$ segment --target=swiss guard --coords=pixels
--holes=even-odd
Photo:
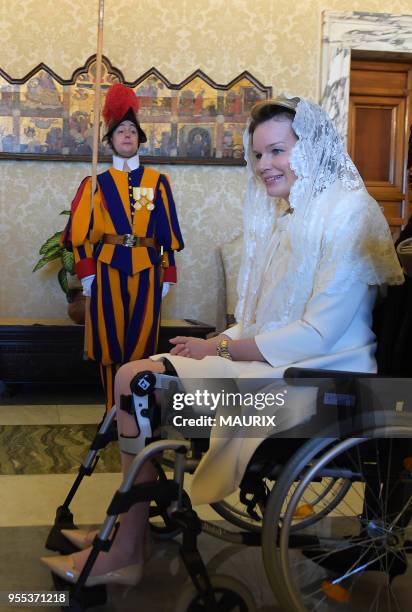
[[[82,182],[72,203],[70,219],[64,234],[65,245],[72,245],[77,274],[82,283],[84,295],[90,298],[90,323],[86,328],[87,357],[99,362],[102,381],[106,397],[106,409],[110,410],[114,403],[114,378],[117,370],[123,363],[144,358],[156,353],[160,322],[161,302],[171,283],[177,283],[174,252],[182,249],[184,245],[180,229],[170,183],[167,176],[140,164],[138,152],[139,145],[146,142],[147,138],[138,120],[138,99],[133,90],[122,84],[114,84],[108,90],[103,110],[106,132],[103,140],[107,141],[113,152],[112,167],[97,176],[97,187],[91,204],[92,177],[86,177]]]

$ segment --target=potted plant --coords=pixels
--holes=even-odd
[[[75,265],[73,253],[64,246],[61,241],[63,230],[56,232],[46,240],[39,250],[40,258],[34,267],[33,272],[37,271],[49,263],[60,259],[62,265],[58,272],[57,276],[59,284],[69,303],[68,310],[68,314],[73,321],[80,324],[84,322],[84,299],[81,284],[75,273]],[[69,215],[70,211],[64,210],[59,215]]]

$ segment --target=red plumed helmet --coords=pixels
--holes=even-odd
[[[107,92],[102,113],[106,125],[107,131],[104,139],[109,139],[113,132],[120,123],[126,119],[132,121],[136,126],[138,130],[140,143],[147,141],[146,135],[141,128],[137,117],[138,105],[138,99],[134,91],[123,84],[117,83],[111,86]]]
[[[108,89],[103,110],[102,112],[106,125],[109,126],[109,123],[115,122],[119,123],[130,108],[137,114],[138,108],[138,100],[133,90],[120,83],[116,83]]]

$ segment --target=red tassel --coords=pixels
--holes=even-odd
[[[120,83],[114,84],[108,89],[102,114],[107,127],[108,123],[119,122],[124,116],[130,108],[134,111],[135,115],[138,110],[138,98],[132,89]]]

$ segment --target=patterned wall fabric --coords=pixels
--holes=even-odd
[[[155,65],[171,82],[179,82],[199,67],[217,82],[226,83],[246,69],[276,93],[283,90],[317,98],[320,58],[321,12],[325,10],[411,13],[410,0],[310,0],[304,3],[296,0],[125,0],[105,0],[104,52],[129,80]],[[63,317],[66,309],[65,298],[58,286],[55,276],[57,268],[31,273],[39,247],[46,237],[62,226],[60,211],[68,206],[83,176],[89,173],[90,166],[82,163],[50,162],[17,162],[0,160],[0,317]],[[161,166],[161,171],[170,175],[187,247],[178,257],[180,282],[166,297],[163,314],[169,318],[185,317],[223,324],[223,277],[217,247],[240,232],[244,171],[241,167]],[[0,38],[2,42],[1,67],[13,77],[22,77],[41,61],[66,79],[95,52],[97,1],[61,0],[0,0]]]

